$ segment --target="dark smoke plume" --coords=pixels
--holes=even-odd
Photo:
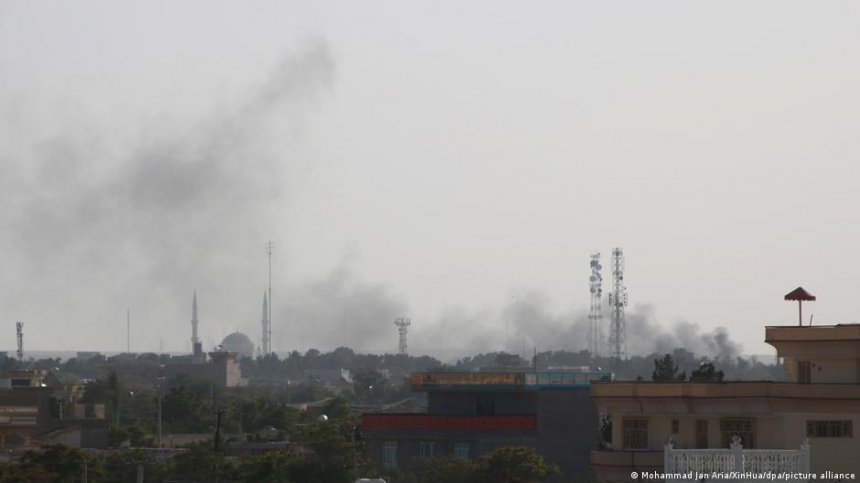
[[[290,190],[301,184],[294,177],[308,166],[301,149],[306,116],[320,93],[331,84],[335,66],[324,42],[315,42],[285,59],[262,84],[233,106],[222,107],[194,127],[166,132],[146,127],[137,143],[115,147],[101,130],[71,125],[13,155],[0,152],[2,177],[18,182],[4,182],[6,202],[0,217],[6,227],[7,273],[27,274],[27,278],[3,279],[2,304],[10,314],[28,314],[34,328],[80,323],[81,340],[52,343],[44,333],[42,346],[57,346],[100,338],[93,348],[112,347],[118,333],[124,334],[124,324],[114,324],[113,318],[122,319],[129,305],[136,320],[154,330],[165,329],[164,338],[187,340],[191,290],[196,285],[201,299],[201,330],[216,330],[217,323],[230,327],[254,323],[236,319],[236,313],[247,313],[252,320],[259,317],[261,290],[264,281],[262,245],[272,234],[273,221],[290,200]],[[149,333],[149,344],[158,337]]]

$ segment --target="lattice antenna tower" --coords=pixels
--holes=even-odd
[[[613,292],[609,294],[609,304],[611,312],[611,324],[609,338],[609,344],[610,356],[618,361],[626,359],[626,339],[625,308],[628,302],[628,298],[624,284],[624,261],[623,250],[620,248],[613,248],[612,255]]]
[[[272,314],[271,316],[273,302],[272,297],[272,287],[271,282],[272,278],[271,273],[271,257],[273,252],[274,244],[269,240],[264,247],[268,256],[268,297],[267,314],[263,329],[263,355],[268,355],[272,352],[271,345],[272,319]]]
[[[592,358],[596,358],[601,356],[601,350],[604,343],[602,325],[602,280],[600,258],[600,253],[596,252],[591,255],[590,265],[591,273],[589,280],[590,284],[590,309],[588,317],[589,321],[588,330],[588,350]]]
[[[399,338],[399,353],[405,355],[407,352],[407,336],[408,328],[411,324],[411,320],[409,318],[401,317],[396,319],[394,323],[398,328]]]
[[[23,362],[23,355],[24,357],[23,348],[23,322],[18,321],[20,322],[16,322],[17,346],[17,357],[19,362]]]

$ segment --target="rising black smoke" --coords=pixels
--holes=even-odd
[[[239,303],[249,305],[239,313],[259,314],[258,302],[264,279],[262,247],[290,199],[290,191],[300,184],[295,175],[310,164],[301,151],[307,114],[334,77],[334,64],[325,42],[315,41],[288,57],[239,102],[223,106],[195,125],[166,132],[151,126],[141,127],[139,141],[114,147],[107,128],[86,129],[85,123],[67,126],[22,148],[0,153],[5,202],[0,213],[6,236],[2,302],[7,318],[28,318],[32,333],[42,326],[41,345],[63,347],[64,342],[50,340],[46,328],[76,323],[89,340],[103,338],[95,347],[115,347],[117,332],[124,334],[124,324],[103,331],[90,327],[101,325],[113,327],[113,320],[124,319],[125,308],[131,306],[134,319],[155,328],[173,327],[164,337],[187,339],[187,320],[175,320],[176,313],[189,314],[191,289],[196,285],[201,299],[201,323],[225,317],[229,326],[247,322],[235,320]]]

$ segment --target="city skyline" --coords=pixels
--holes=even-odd
[[[90,0],[73,6],[4,3],[0,11],[0,184],[7,201],[0,209],[4,269],[0,275],[0,304],[5,320],[0,346],[14,348],[14,322],[25,321],[25,348],[107,350],[126,346],[126,309],[131,311],[131,346],[182,352],[190,342],[190,299],[195,286],[200,300],[200,334],[205,342],[238,330],[261,343],[259,290],[267,286],[266,240],[272,240],[272,350],[352,348],[360,352],[396,352],[398,340],[394,319],[409,317],[409,353],[484,352],[535,346],[540,350],[586,348],[589,254],[599,250],[606,261],[613,246],[625,249],[628,341],[659,347],[676,343],[734,347],[743,354],[769,354],[762,336],[767,325],[797,325],[796,305],[781,298],[800,285],[819,298],[803,308],[816,326],[858,321],[852,295],[860,228],[853,220],[860,196],[853,183],[860,175],[855,134],[860,126],[860,36],[852,23],[860,7],[846,1],[820,5],[766,2],[754,8],[720,4],[576,5],[553,3],[538,8],[503,2],[427,5],[266,2],[255,7],[222,2],[116,4]]]

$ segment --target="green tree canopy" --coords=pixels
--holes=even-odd
[[[700,365],[699,369],[694,370],[691,374],[690,379],[692,381],[717,382],[722,382],[724,378],[724,372],[721,370],[717,371],[714,365],[710,362],[705,362]]]
[[[557,466],[545,462],[542,456],[536,454],[533,448],[513,446],[506,446],[482,455],[477,462],[476,476],[475,481],[481,483],[540,483],[548,477],[561,475],[560,471]]]
[[[666,354],[663,358],[654,360],[654,370],[652,374],[652,380],[656,382],[665,382],[684,381],[686,378],[686,372],[678,373],[678,367],[675,363],[673,358],[670,354]]]

